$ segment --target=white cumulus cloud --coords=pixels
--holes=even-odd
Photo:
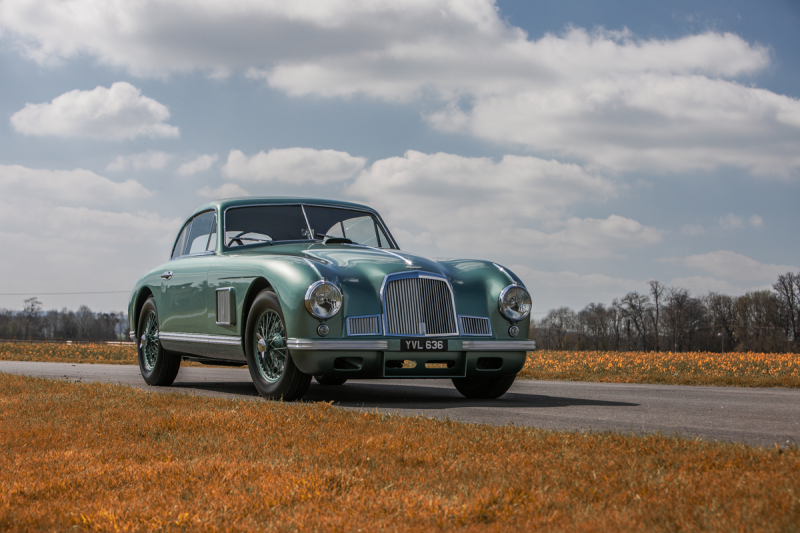
[[[71,171],[59,170],[33,169],[17,165],[0,165],[0,196],[19,205],[22,209],[35,199],[56,202],[61,205],[83,206],[88,205],[101,206],[113,202],[121,202],[146,198],[153,194],[135,180],[129,180],[119,183],[84,169],[76,169]]]
[[[468,133],[487,140],[525,146],[552,157],[568,157],[615,171],[675,172],[735,165],[757,174],[791,176],[800,170],[800,100],[752,86],[752,77],[771,66],[770,50],[731,33],[708,32],[671,39],[639,38],[630,32],[571,28],[534,39],[505,21],[493,0],[409,0],[394,2],[364,2],[360,0],[175,1],[167,5],[155,1],[102,3],[86,0],[6,0],[0,4],[0,27],[29,57],[44,63],[87,55],[142,76],[199,70],[218,77],[239,71],[289,94],[346,97],[359,94],[381,100],[432,103],[426,120],[435,128]]]
[[[213,200],[236,197],[251,196],[248,192],[235,183],[226,183],[214,189],[207,186],[199,190],[197,194],[202,197]]]
[[[730,213],[719,218],[719,224],[720,228],[727,230],[741,229],[748,225],[754,228],[762,228],[764,224],[763,218],[758,215],[752,215],[746,220],[739,216],[732,213]]]
[[[181,176],[189,176],[208,170],[219,159],[218,154],[208,155],[210,154],[203,154],[191,161],[181,164],[177,169],[176,173]]]
[[[101,302],[104,310],[123,311],[127,304],[127,292],[142,273],[167,259],[170,247],[182,220],[130,207],[151,198],[152,194],[136,181],[114,182],[87,170],[42,170],[13,165],[0,167],[0,248],[13,251],[13,257],[21,259],[0,261],[0,275],[26,290],[45,292],[88,291],[122,291],[122,293],[88,297]],[[73,308],[86,300],[76,302],[75,296],[41,296],[46,306],[66,305]],[[20,306],[22,297],[3,297],[3,305]]]
[[[778,276],[787,272],[798,270],[798,266],[769,264],[763,263],[744,255],[723,250],[693,255],[680,258],[667,258],[662,261],[680,264],[690,268],[703,271],[715,277],[728,281],[748,281],[760,284],[766,284],[773,283]]]
[[[142,95],[140,90],[127,82],[116,82],[109,88],[99,86],[89,91],[74,90],[63,94],[46,103],[36,104],[27,103],[23,109],[11,115],[11,125],[17,131],[25,135],[49,135],[53,136],[119,140],[130,139],[140,136],[175,138],[179,136],[179,128],[165,123],[171,116],[166,106],[152,99]]]
[[[522,249],[525,255],[548,252],[573,257],[592,257],[614,255],[621,248],[637,247],[661,242],[661,231],[614,214],[604,219],[585,219],[565,216],[575,205],[588,202],[601,202],[618,194],[616,183],[575,165],[525,156],[505,156],[498,163],[488,158],[471,158],[445,153],[427,154],[409,150],[403,157],[393,157],[377,161],[359,175],[347,189],[348,193],[361,198],[378,209],[389,222],[402,245],[411,245],[432,255],[472,249],[488,254]]]
[[[156,170],[163,169],[169,162],[172,159],[173,155],[162,151],[151,150],[146,152],[135,154],[117,156],[115,160],[105,168],[109,171],[123,171],[129,169],[138,170],[149,169]]]
[[[366,158],[356,157],[344,152],[332,150],[320,150],[297,148],[275,149],[249,156],[238,150],[231,150],[226,163],[222,168],[223,175],[229,179],[254,182],[276,182],[296,184],[319,184],[340,181],[351,178],[365,166]]]

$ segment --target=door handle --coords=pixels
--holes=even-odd
[[[166,271],[161,275],[161,279],[168,280],[169,280],[172,278],[173,274],[173,272],[171,271]]]

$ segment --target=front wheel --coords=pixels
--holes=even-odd
[[[513,383],[516,377],[516,374],[508,376],[481,378],[453,378],[452,381],[457,390],[464,396],[471,399],[496,399],[506,393]]]
[[[244,341],[248,367],[254,384],[260,395],[269,399],[291,401],[301,398],[309,388],[311,376],[300,371],[294,363],[286,344],[287,339],[284,318],[276,295],[267,289],[257,295],[252,305],[248,316]]]
[[[174,381],[180,368],[181,358],[163,349],[159,339],[159,324],[157,311],[154,299],[151,295],[145,302],[140,312],[136,333],[138,341],[138,360],[141,373],[146,383],[155,386],[170,386]]]

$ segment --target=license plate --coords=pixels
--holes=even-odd
[[[448,351],[448,340],[409,339],[401,339],[401,351],[406,352],[433,352]]]

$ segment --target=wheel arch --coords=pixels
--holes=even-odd
[[[138,326],[141,310],[148,298],[153,297],[153,294],[150,288],[145,285],[140,291],[137,297],[136,302],[134,308],[134,315],[132,323],[135,331]]]
[[[275,290],[272,285],[265,277],[258,277],[253,280],[248,289],[243,302],[241,314],[241,333],[244,338],[246,325],[253,302],[258,294],[265,289]]]

